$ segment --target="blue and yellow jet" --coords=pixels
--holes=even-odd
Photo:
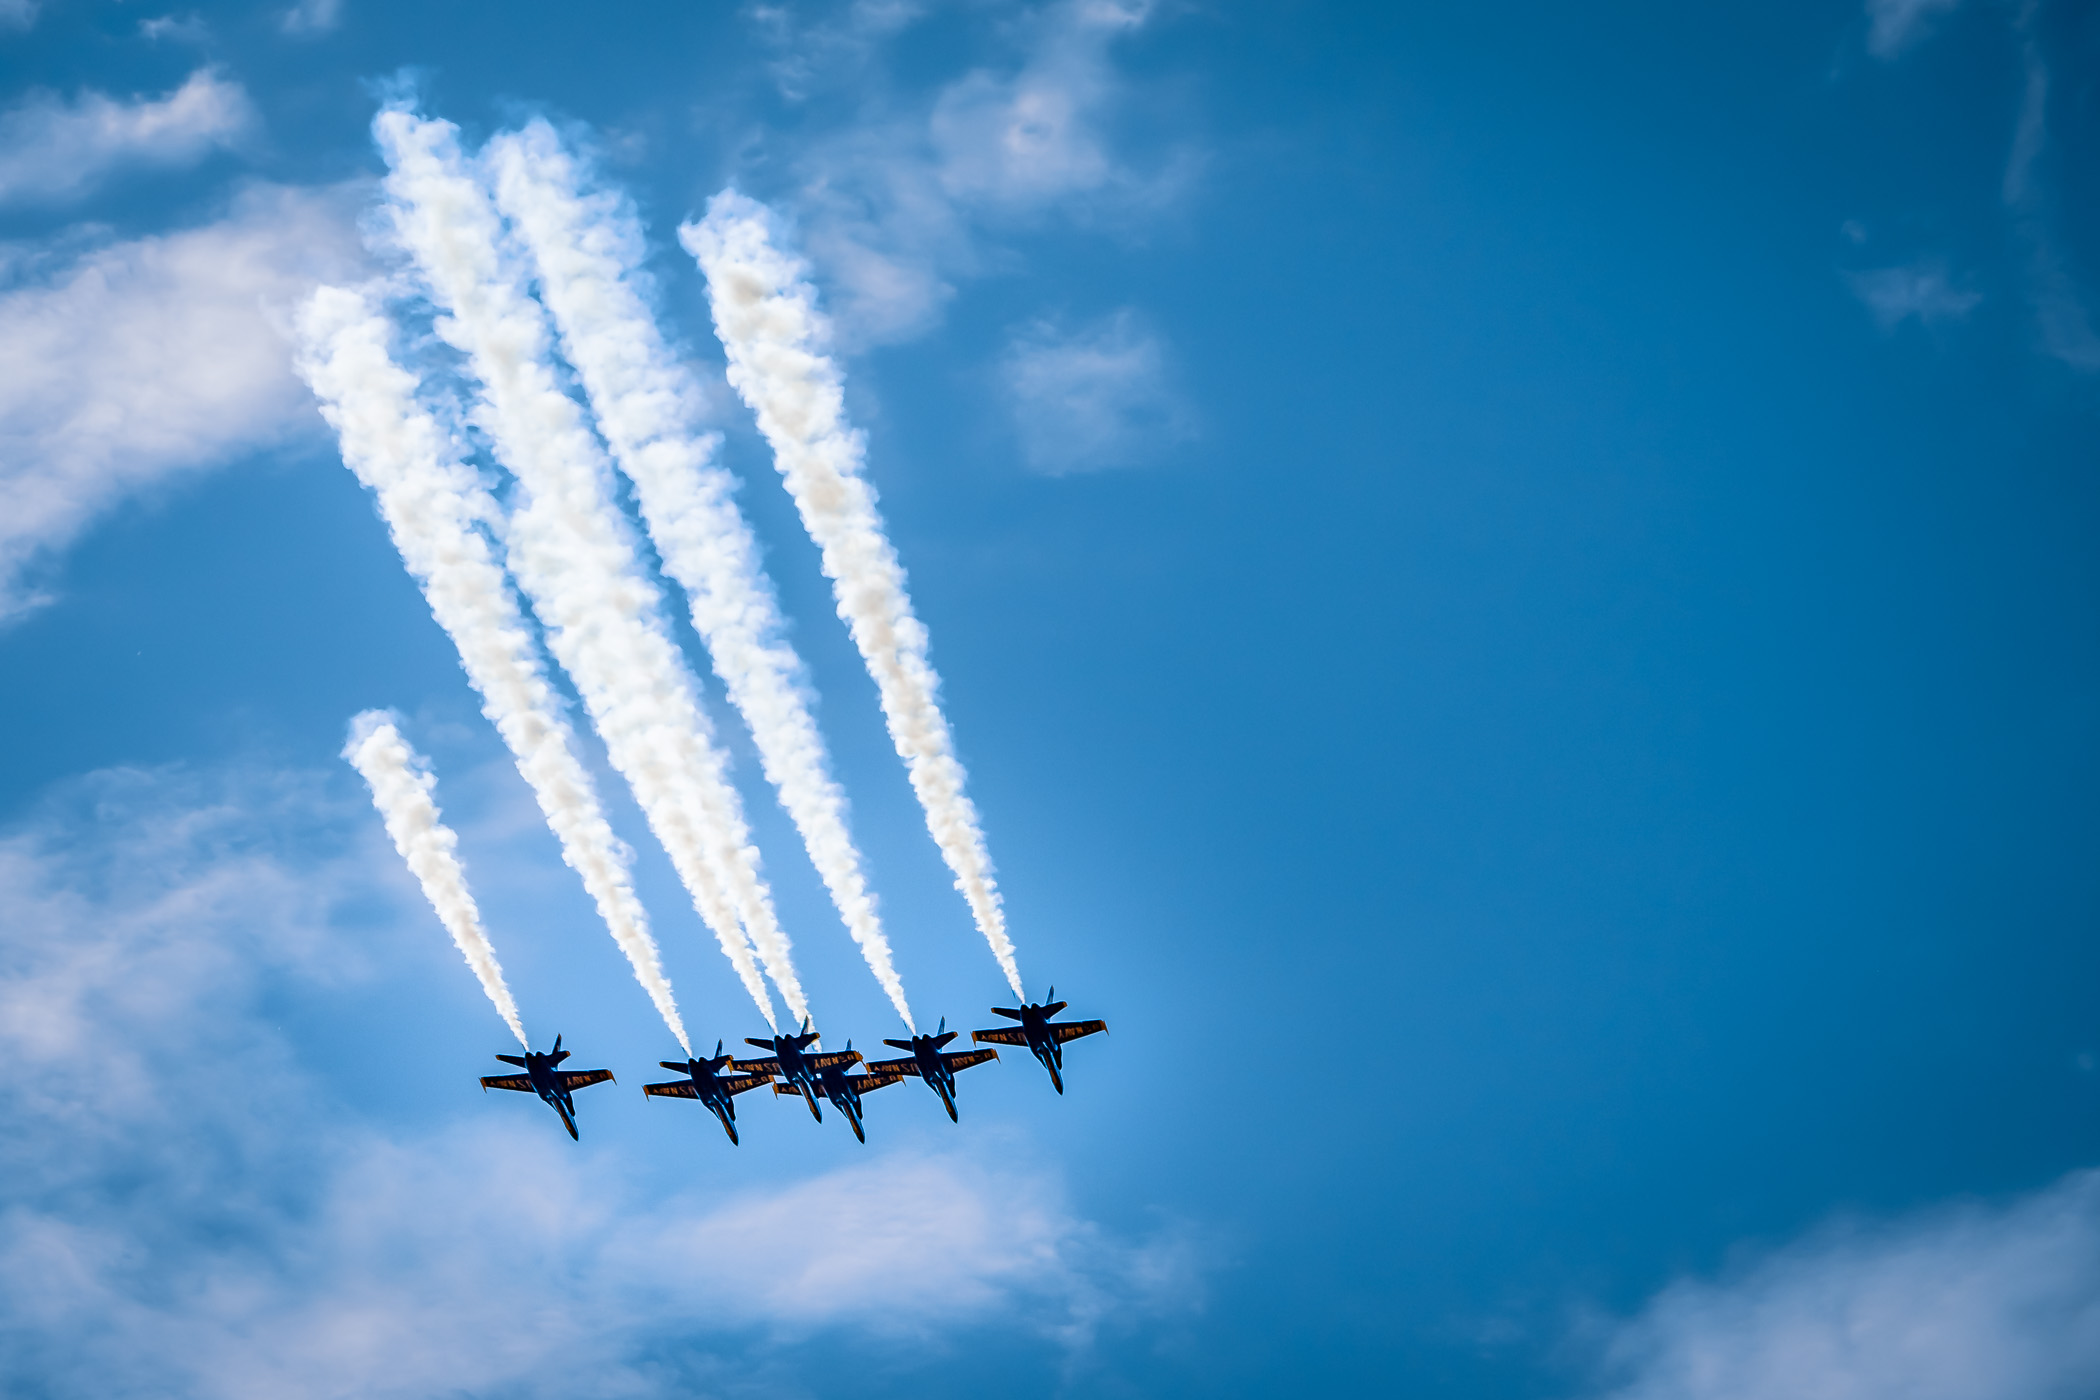
[[[739,1142],[733,1102],[733,1096],[772,1082],[769,1074],[722,1075],[721,1071],[732,1064],[732,1057],[722,1052],[722,1043],[718,1040],[715,1056],[708,1059],[679,1062],[660,1062],[662,1067],[687,1076],[674,1081],[643,1085],[645,1095],[696,1099],[712,1111],[721,1123],[733,1145]]]
[[[961,1032],[946,1032],[944,1017],[935,1035],[917,1035],[905,1040],[885,1039],[884,1044],[910,1052],[907,1057],[869,1062],[867,1068],[871,1074],[892,1073],[920,1077],[939,1097],[952,1121],[959,1121],[954,1094],[956,1072],[998,1058],[996,1050],[974,1050],[942,1054],[943,1048]]]
[[[1023,1046],[1029,1049],[1047,1070],[1058,1093],[1063,1093],[1061,1073],[1063,1043],[1108,1029],[1102,1020],[1054,1023],[1050,1018],[1067,1006],[1066,1002],[1050,1000],[1043,1004],[1027,1004],[1017,1009],[993,1007],[991,1012],[1021,1022],[1018,1027],[972,1031],[973,1042]],[[1048,995],[1054,999],[1054,986]]]
[[[813,1117],[821,1122],[820,1101],[824,1096],[819,1080],[820,1073],[827,1068],[844,1068],[860,1061],[862,1057],[849,1049],[844,1052],[808,1054],[807,1050],[818,1038],[805,1016],[800,1034],[777,1035],[768,1039],[746,1038],[747,1044],[774,1052],[770,1057],[748,1060],[731,1060],[731,1067],[740,1073],[754,1073],[784,1080],[786,1087],[776,1086],[776,1092],[802,1094],[808,1102]]]
[[[480,1082],[485,1091],[492,1088],[535,1093],[556,1110],[572,1139],[579,1139],[571,1096],[574,1090],[615,1079],[609,1070],[561,1071],[556,1068],[572,1053],[561,1049],[561,1038],[558,1034],[551,1052],[544,1054],[529,1051],[522,1057],[499,1053],[495,1057],[501,1061],[525,1069],[526,1074],[482,1077]]]

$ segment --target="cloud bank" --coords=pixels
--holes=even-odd
[[[1723,1281],[1675,1283],[1609,1339],[1610,1400],[2066,1400],[2100,1393],[2100,1172],[2087,1171],[2007,1206],[1959,1206],[1888,1226],[1828,1229]]]
[[[978,1163],[959,1154],[892,1153],[765,1189],[693,1191],[644,1178],[649,1165],[596,1142],[579,1151],[536,1114],[495,1114],[473,1095],[449,1121],[417,1127],[361,1119],[306,1060],[291,1007],[344,981],[373,983],[416,941],[445,942],[363,805],[304,775],[118,771],[77,782],[0,841],[0,1050],[10,1065],[10,1130],[0,1141],[0,1392],[54,1397],[268,1400],[480,1394],[612,1397],[805,1392],[794,1371],[812,1340],[850,1334],[859,1356],[903,1366],[967,1328],[1001,1328],[1055,1348],[1187,1303],[1190,1256],[1172,1239],[1118,1241],[1074,1214],[1052,1172],[1007,1165],[1032,1156],[1016,1143]],[[348,906],[389,903],[379,927],[346,928]],[[855,1228],[839,1228],[838,1203],[851,1203]]]

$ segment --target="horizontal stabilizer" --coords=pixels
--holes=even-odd
[[[893,1048],[909,1051],[915,1049],[912,1040],[902,1040],[885,1038],[882,1043]]]
[[[1053,1017],[1067,1006],[1068,1002],[1054,1001],[1040,1007],[1042,1015],[1046,1019]]]
[[[944,1032],[935,1036],[933,1040],[934,1047],[938,1049],[944,1047],[958,1037],[962,1032]]]
[[[555,1077],[563,1090],[571,1091],[600,1083],[613,1081],[614,1077],[611,1071],[602,1069],[587,1071],[570,1071],[558,1072]]]
[[[1059,1044],[1092,1034],[1106,1031],[1105,1022],[1098,1020],[1090,1020],[1081,1022],[1051,1024],[1048,1029]]]
[[[666,1097],[698,1098],[697,1089],[690,1079],[655,1084],[645,1084],[643,1087],[645,1095]]]
[[[919,1075],[919,1068],[915,1058],[899,1058],[887,1060],[866,1062],[866,1067],[870,1074]]]
[[[754,1047],[771,1051],[777,1048],[772,1040],[746,1037],[745,1043]]]
[[[993,1013],[1012,1020],[1024,1020],[1021,1010],[994,1006],[990,1008]]]
[[[978,1030],[971,1033],[972,1041],[978,1043],[991,1043],[1015,1046],[1025,1046],[1027,1042],[1024,1033],[1018,1029],[1005,1029]]]
[[[674,1072],[689,1072],[689,1065],[684,1062],[659,1062],[661,1067]]]
[[[528,1076],[524,1075],[482,1077],[480,1082],[485,1091],[489,1089],[500,1089],[524,1092],[536,1092]]]
[[[522,1057],[499,1053],[494,1056],[500,1061],[522,1068],[526,1067],[526,1062]]]
[[[999,1058],[996,1050],[981,1049],[971,1051],[950,1053],[942,1057],[951,1071],[958,1071]]]

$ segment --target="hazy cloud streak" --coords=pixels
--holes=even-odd
[[[644,239],[631,206],[610,191],[586,195],[586,175],[544,121],[497,139],[489,150],[500,204],[534,256],[541,289],[616,461],[634,485],[642,513],[666,570],[688,594],[694,626],[707,645],[716,672],[750,729],[764,767],[853,939],[907,1027],[914,1023],[847,823],[845,795],[832,774],[829,754],[811,711],[806,672],[785,634],[773,587],[763,570],[757,543],[734,500],[735,480],[712,459],[719,438],[700,428],[701,390],[664,339],[642,293]]]
[[[443,821],[433,796],[435,778],[427,761],[408,744],[386,712],[367,710],[353,719],[343,756],[358,770],[368,786],[391,839],[490,1000],[523,1047],[531,1048],[456,852],[457,836]]]
[[[0,203],[62,200],[82,193],[122,166],[187,166],[240,139],[255,125],[255,112],[242,86],[201,68],[167,97],[126,102],[86,91],[69,103],[49,93],[33,94],[0,116]]]
[[[705,221],[681,227],[680,238],[705,271],[717,331],[728,356],[730,381],[753,412],[833,585],[838,608],[876,683],[894,745],[905,763],[937,844],[1016,995],[1024,994],[986,843],[938,696],[939,679],[928,659],[928,634],[912,609],[902,569],[862,472],[864,441],[845,420],[842,375],[828,353],[830,331],[801,262],[774,245],[766,208],[731,191],[712,200]]]
[[[203,470],[313,429],[310,401],[290,369],[286,339],[272,323],[323,277],[343,276],[360,261],[348,190],[309,191],[259,187],[242,194],[227,217],[207,226],[104,246],[0,295],[0,620],[35,606],[44,597],[24,577],[117,502],[171,476]]]
[[[700,912],[770,1024],[772,1005],[752,959],[752,944],[797,1022],[808,1012],[741,810],[685,660],[668,632],[657,587],[643,572],[631,534],[612,497],[610,470],[581,410],[559,387],[543,312],[501,257],[501,221],[487,192],[465,164],[453,125],[390,108],[376,118],[373,130],[391,169],[386,185],[395,226],[443,312],[438,331],[466,355],[482,394],[477,419],[524,492],[506,531],[509,565],[548,630],[549,646],[574,681],[613,764],[626,780]]]
[[[577,871],[606,924],[662,1018],[684,1047],[688,1039],[628,869],[631,854],[614,834],[541,665],[524,617],[480,527],[497,521],[500,513],[478,476],[458,459],[440,426],[416,400],[417,381],[389,355],[390,324],[357,292],[324,286],[301,312],[301,369],[340,438],[344,461],[373,494],[404,564],[421,585],[435,619],[456,644],[464,670],[560,843],[564,861]]]

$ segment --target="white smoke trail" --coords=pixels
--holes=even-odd
[[[501,222],[487,192],[466,167],[453,125],[394,107],[376,117],[373,131],[391,170],[385,183],[395,227],[443,312],[438,331],[465,354],[481,389],[477,420],[524,491],[507,530],[508,563],[547,630],[550,648],[572,678],[615,767],[622,773],[700,912],[770,1023],[772,1006],[751,957],[753,944],[796,1021],[808,1011],[736,794],[696,696],[696,685],[663,619],[660,592],[643,572],[630,531],[612,498],[610,470],[579,406],[562,391],[552,363],[544,314],[501,255]]]
[[[366,711],[353,718],[343,756],[357,768],[369,787],[389,835],[488,996],[521,1045],[531,1048],[456,854],[457,835],[445,825],[432,796],[435,780],[427,761],[406,742],[386,711]]]
[[[478,475],[458,459],[441,427],[417,401],[417,381],[389,356],[390,325],[360,292],[322,286],[300,311],[298,367],[339,435],[344,462],[372,492],[407,569],[419,582],[436,619],[458,648],[463,668],[556,835],[566,863],[577,871],[612,935],[668,1027],[690,1054],[687,1036],[628,869],[630,854],[611,829],[533,645],[530,632],[479,524],[495,521],[499,514]]]
[[[753,735],[761,760],[850,933],[907,1027],[916,1028],[847,823],[845,794],[831,776],[829,754],[812,715],[802,661],[785,638],[775,595],[750,528],[734,502],[735,480],[712,459],[718,436],[701,431],[701,396],[687,369],[665,342],[637,284],[645,245],[632,207],[609,191],[585,195],[585,174],[549,125],[536,120],[521,132],[497,137],[488,150],[498,201],[536,261],[540,289],[618,465],[634,484],[644,519],[668,574],[683,587],[717,673]]]
[[[801,261],[774,245],[767,208],[730,190],[712,199],[705,221],[680,227],[680,237],[706,274],[716,328],[728,357],[729,379],[754,414],[833,583],[837,607],[876,682],[892,738],[927,816],[929,828],[1016,995],[1024,994],[988,851],[937,694],[939,682],[927,656],[928,634],[912,610],[901,565],[885,533],[872,488],[862,474],[864,440],[845,420],[841,371],[827,353],[831,335]]]

